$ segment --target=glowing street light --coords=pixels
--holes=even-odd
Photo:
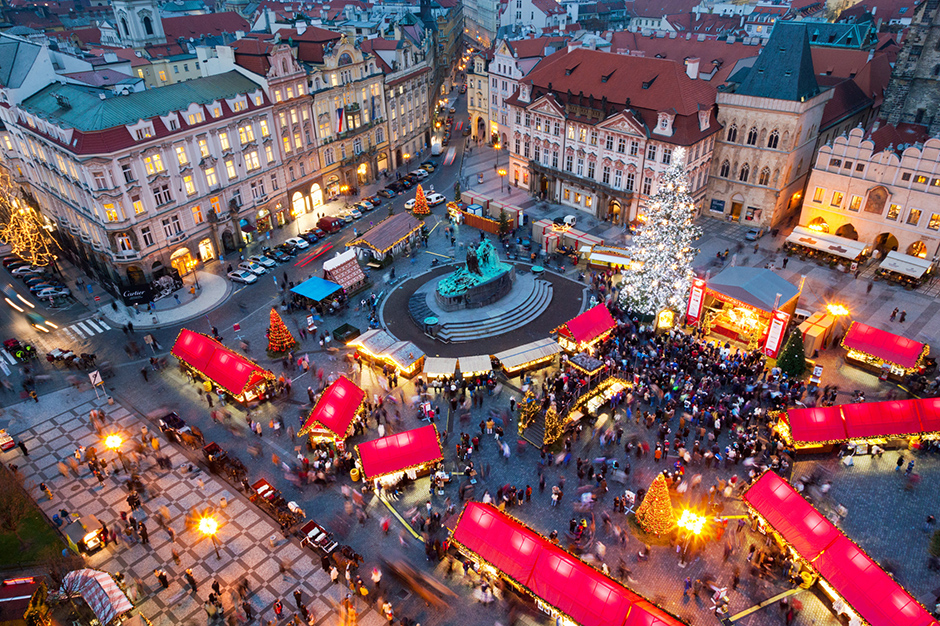
[[[106,437],[105,442],[105,446],[109,449],[115,451],[119,449],[123,442],[121,435],[113,434]]]
[[[197,526],[199,532],[210,539],[214,547],[217,559],[221,559],[218,546],[217,532],[218,532],[219,525],[216,519],[208,514],[199,519]]]
[[[834,316],[846,316],[850,314],[850,311],[845,306],[841,304],[832,303],[828,304],[826,308],[829,313]]]
[[[706,517],[697,514],[689,510],[684,510],[681,515],[677,523],[679,527],[684,529],[695,535],[701,534],[707,521]]]
[[[502,168],[500,168],[497,172],[500,177],[501,183],[501,191],[505,190],[504,189],[503,180],[504,182],[506,174],[508,173],[506,169]]]

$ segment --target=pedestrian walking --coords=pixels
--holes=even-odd
[[[902,310],[899,317],[899,322],[903,324],[906,320],[906,311]]]
[[[206,399],[209,406],[211,408],[214,406],[213,401],[213,395],[211,391],[206,391],[205,394]]]
[[[382,574],[378,567],[374,567],[371,574],[371,578],[376,590],[380,589],[382,577]]]
[[[47,496],[50,501],[53,498],[51,490],[44,482],[41,482],[39,486],[40,490]]]
[[[899,472],[904,464],[905,460],[903,456],[899,454],[897,459],[896,466],[896,472]]]
[[[908,462],[908,463],[907,467],[905,471],[905,475],[910,476],[913,471],[915,465],[915,461],[913,459]]]
[[[145,381],[149,381],[148,376],[148,371],[146,366],[142,367],[140,371]]]
[[[253,618],[253,610],[251,604],[247,600],[243,600],[241,604],[243,611],[244,611],[248,621],[251,621]]]
[[[29,456],[29,453],[26,445],[23,441],[19,441],[17,444],[18,446],[21,450],[24,456]]]
[[[896,306],[892,312],[889,317],[889,321],[894,322],[899,312],[899,310]]]
[[[141,540],[141,543],[145,545],[149,545],[149,534],[144,522],[140,522],[139,527],[139,532]]]
[[[177,566],[181,566],[181,558],[179,553],[177,549],[173,548],[171,552],[171,555],[174,562]]]
[[[276,600],[273,607],[275,614],[279,619],[282,614],[283,610],[283,606],[279,598],[278,600]]]
[[[293,592],[293,596],[295,600],[295,603],[298,609],[303,609],[302,592],[298,589]]]
[[[169,587],[169,583],[168,578],[165,572],[161,569],[155,569],[154,574],[163,589],[167,589]]]
[[[184,573],[184,576],[187,582],[190,586],[193,592],[198,592],[198,587],[197,582],[193,575],[191,568],[187,568]]]

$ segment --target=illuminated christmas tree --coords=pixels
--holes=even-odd
[[[56,246],[45,227],[43,217],[31,207],[15,199],[11,201],[9,196],[2,194],[7,190],[2,190],[0,202],[8,209],[1,212],[7,216],[0,230],[0,237],[10,245],[13,253],[32,265],[41,266],[49,265],[56,258],[53,250]]]
[[[636,511],[636,519],[641,528],[650,534],[661,535],[668,534],[676,527],[676,519],[666,481],[665,476],[661,473],[656,476],[638,509]]]
[[[419,183],[416,192],[415,203],[412,211],[415,216],[422,216],[430,214],[430,210],[422,187]]]
[[[273,307],[270,314],[270,325],[267,332],[268,342],[268,354],[272,356],[281,355],[297,347],[298,343],[294,338],[280,316]]]
[[[619,303],[624,310],[646,316],[654,316],[664,309],[679,311],[685,306],[693,278],[692,261],[697,252],[692,243],[702,235],[700,229],[693,224],[695,209],[689,190],[689,184],[684,167],[685,149],[674,150],[670,167],[663,174],[656,194],[649,198],[646,220],[635,239],[631,250],[632,262],[624,272]]]
[[[801,332],[797,331],[791,333],[778,357],[777,364],[784,373],[792,377],[800,377],[806,370],[805,350]]]

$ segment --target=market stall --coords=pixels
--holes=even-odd
[[[474,355],[470,356],[460,356],[458,364],[461,373],[464,378],[468,378],[488,375],[492,370],[492,361],[490,355]]]
[[[776,428],[787,444],[793,446],[797,452],[814,452],[846,443],[852,444],[856,453],[863,453],[869,450],[868,446],[907,448],[923,439],[940,439],[940,398],[920,399],[851,404],[823,407],[797,408],[776,414]]]
[[[731,266],[706,281],[702,279],[694,279],[686,314],[686,320],[689,325],[700,324],[707,335],[719,337],[724,341],[730,339],[744,344],[751,350],[760,348],[765,355],[775,358],[782,347],[783,337],[789,320],[796,308],[800,294],[799,288],[769,269]]]
[[[342,286],[329,280],[314,276],[299,284],[291,288],[290,291],[311,301],[317,303],[322,303],[336,296],[342,296]]]
[[[556,354],[562,351],[560,344],[550,338],[545,338],[497,353],[494,357],[507,376],[516,376],[526,370],[546,366],[553,362]]]
[[[340,376],[321,395],[297,435],[302,436],[307,435],[312,442],[326,441],[334,443],[340,449],[344,448],[346,438],[352,433],[354,420],[361,409],[365,400],[365,392],[354,383],[344,376]]]
[[[423,373],[429,380],[436,379],[446,378],[455,376],[457,367],[457,359],[448,357],[426,357],[423,368]]]
[[[534,223],[532,229],[534,241],[539,244],[545,254],[551,254],[557,251],[568,253],[576,255],[577,251],[586,246],[591,247],[604,244],[602,239],[564,224],[556,224],[553,220],[543,219]]]
[[[804,356],[811,357],[815,351],[824,349],[835,328],[837,327],[837,318],[827,313],[817,312],[805,320],[799,325],[798,330],[802,336],[804,347]]]
[[[929,279],[932,272],[933,266],[932,261],[914,256],[903,254],[896,251],[889,251],[877,270],[877,275],[889,281],[909,287],[916,288]]]
[[[401,376],[410,377],[421,371],[422,366],[425,359],[425,353],[413,343],[408,341],[400,341],[383,329],[372,329],[358,336],[346,345],[357,347],[357,357],[365,358],[374,363],[383,363],[395,369]]]
[[[571,353],[590,352],[595,344],[606,338],[617,325],[606,305],[599,304],[577,316],[565,324],[557,328],[553,332],[557,333],[559,345],[566,351]]]
[[[631,256],[629,250],[617,247],[602,245],[595,245],[591,246],[583,246],[580,250],[582,257],[586,259],[588,269],[612,269],[616,271],[628,266],[631,262]]]
[[[538,607],[561,622],[586,626],[680,626],[683,622],[561,548],[512,517],[487,504],[471,502],[465,506],[452,533],[452,540],[459,550],[484,571],[501,578],[517,590],[534,598]]]
[[[69,572],[64,577],[62,583],[62,591],[68,595],[80,595],[93,612],[103,626],[107,626],[119,617],[132,610],[133,606],[114,580],[108,573],[91,569],[82,569]]]
[[[743,500],[752,514],[757,518],[763,531],[774,537],[779,544],[808,574],[809,579],[818,578],[819,587],[832,603],[833,613],[847,616],[849,624],[876,626],[938,626],[936,622],[926,610],[867,554],[798,493],[789,483],[772,471],[767,471],[749,486],[743,495]]]
[[[858,241],[818,231],[806,227],[796,226],[784,242],[784,250],[812,258],[816,258],[827,263],[843,264],[850,268],[849,264],[862,261],[868,253],[866,244]]]
[[[181,365],[196,376],[211,383],[225,392],[239,403],[244,403],[266,399],[275,379],[274,374],[263,368],[246,356],[236,353],[209,336],[182,328],[170,353],[180,360]]]
[[[372,480],[376,487],[390,488],[406,477],[412,480],[431,471],[444,458],[436,426],[431,424],[426,426],[362,443],[356,446],[360,468],[365,479]]]
[[[324,278],[341,286],[347,295],[356,292],[368,284],[367,278],[361,268],[353,250],[349,250],[323,262]]]
[[[920,369],[924,359],[929,354],[929,346],[871,326],[853,321],[842,341],[841,345],[847,350],[845,361],[880,375],[883,380],[888,379],[899,381]]]
[[[346,244],[346,246],[352,248],[360,259],[384,262],[389,255],[397,255],[409,249],[411,245],[415,243],[420,235],[423,223],[410,213],[405,212],[395,214],[383,220],[361,235]]]

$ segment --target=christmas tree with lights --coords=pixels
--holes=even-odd
[[[800,377],[806,370],[806,364],[804,344],[802,338],[802,333],[798,331],[791,332],[781,352],[778,357],[777,364],[784,373],[792,377]]]
[[[685,306],[693,277],[692,262],[698,250],[692,245],[701,235],[700,229],[692,223],[696,208],[689,193],[690,187],[684,167],[685,150],[680,148],[673,153],[671,165],[663,174],[656,194],[649,198],[645,224],[641,226],[631,249],[632,261],[623,274],[619,304],[624,310],[644,316],[654,316],[664,309],[679,311]]]
[[[270,325],[267,332],[268,342],[269,340],[267,351],[270,356],[275,356],[282,355],[298,346],[297,342],[292,335],[280,316],[273,307],[270,313]]]
[[[417,185],[415,203],[412,211],[415,216],[422,216],[430,214],[430,210],[421,184]]]
[[[3,225],[0,229],[0,237],[10,245],[13,253],[18,256],[24,261],[37,266],[47,266],[56,258],[53,251],[55,244],[45,227],[42,216],[31,207],[18,200],[10,201],[9,196],[4,196],[1,201],[4,207],[3,213],[5,217]]]
[[[637,522],[645,532],[656,535],[664,535],[669,533],[676,527],[676,519],[665,477],[661,472],[655,478],[635,514]]]

